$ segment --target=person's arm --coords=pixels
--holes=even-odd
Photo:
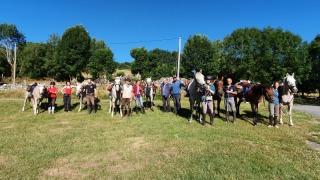
[[[65,94],[65,91],[64,91],[66,87],[65,85],[61,90],[61,93],[64,94]]]
[[[97,91],[95,87],[94,89],[94,94],[97,99],[98,96]]]

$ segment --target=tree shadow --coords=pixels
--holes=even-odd
[[[253,120],[253,115],[252,111],[246,110],[243,111],[244,114],[241,114],[240,117],[242,120],[252,125],[254,125]],[[259,123],[261,124],[268,125],[269,123],[269,122],[265,120],[269,118],[270,117],[263,115],[262,116],[259,112],[258,114],[257,118],[258,122],[259,125]]]

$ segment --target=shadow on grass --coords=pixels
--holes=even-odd
[[[253,122],[253,116],[252,111],[246,110],[242,112],[246,113],[245,114],[241,114],[240,117],[242,120],[252,125],[254,125]],[[262,115],[258,113],[257,120],[258,120],[258,124],[262,124],[267,125],[270,123],[267,121],[266,122],[266,118],[268,121],[268,118],[270,117]]]

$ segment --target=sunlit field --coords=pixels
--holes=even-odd
[[[61,97],[57,101],[58,111],[53,115],[49,115],[44,108],[40,110],[40,115],[34,116],[29,104],[25,112],[21,112],[23,99],[13,97],[0,99],[1,114],[0,119],[0,179],[320,179],[320,152],[307,146],[308,141],[320,142],[320,120],[315,118],[310,115],[296,111],[293,112],[295,127],[288,127],[288,116],[284,116],[285,124],[278,129],[267,127],[268,114],[267,103],[260,106],[260,124],[256,127],[252,126],[252,120],[250,116],[249,104],[241,104],[241,116],[235,124],[223,122],[225,110],[222,110],[221,118],[215,118],[215,126],[203,126],[196,121],[188,123],[189,110],[187,98],[183,98],[183,110],[181,116],[177,116],[172,113],[161,113],[161,101],[156,101],[155,112],[149,110],[144,114],[134,114],[129,118],[125,117],[121,119],[119,113],[113,117],[108,113],[109,103],[105,97],[101,96],[101,109],[95,114],[88,114],[85,109],[77,113],[78,107],[76,98],[72,100],[73,110],[70,114],[63,112],[63,105]]]

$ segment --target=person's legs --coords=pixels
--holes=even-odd
[[[48,112],[50,115],[51,111],[51,102],[52,100],[49,96],[48,101]]]
[[[176,94],[171,96],[173,96],[174,109],[174,113],[177,114],[178,112],[178,97]]]
[[[71,95],[68,96],[67,104],[68,108],[66,109],[69,111],[71,111]]]
[[[166,106],[167,108],[166,103],[166,97],[164,96],[162,96],[163,108],[163,112],[166,112]]]
[[[91,95],[86,95],[87,109],[89,114],[90,114],[92,109],[91,106],[91,100],[90,102]]]
[[[207,106],[207,102],[202,102],[202,125],[205,125],[206,121]]]
[[[56,98],[52,98],[51,103],[51,109],[53,115],[55,112],[55,106]]]
[[[140,101],[138,97],[136,97],[135,100],[135,110],[137,115],[138,113],[138,105],[140,102],[138,101]]]
[[[233,113],[233,122],[236,122],[236,111],[234,98],[230,98],[230,103],[231,109]]]
[[[273,126],[277,128],[278,126],[277,127],[278,121],[279,111],[280,105],[275,105],[274,109],[275,111],[274,117],[273,122],[274,120],[273,125]]]
[[[168,96],[166,99],[167,109],[166,107],[167,111],[167,112],[171,112],[170,102],[170,98]]]
[[[275,108],[275,104],[273,103],[269,103],[269,107],[268,105],[269,109],[269,126],[267,127],[271,127],[273,124],[274,112]]]
[[[67,112],[68,110],[68,106],[67,108],[68,104],[68,96],[64,95],[63,97],[64,107],[64,111]]]
[[[210,111],[210,123],[213,127],[214,123],[214,108],[213,101],[209,101],[211,102],[208,102],[208,107]]]

